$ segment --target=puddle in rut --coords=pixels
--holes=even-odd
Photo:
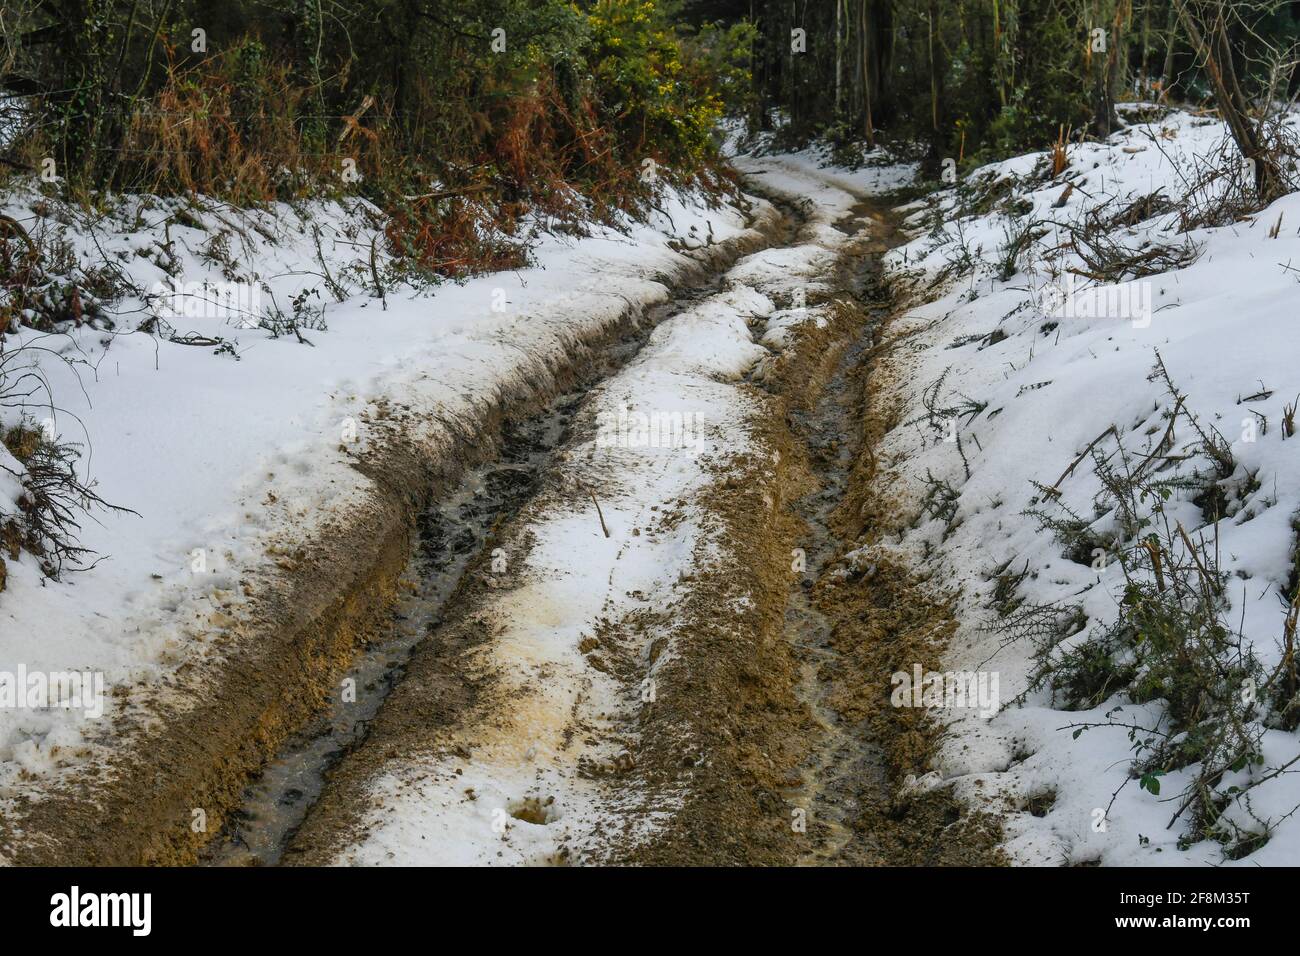
[[[809,864],[835,861],[854,837],[851,824],[864,797],[885,796],[887,783],[881,756],[862,728],[848,724],[828,702],[840,670],[840,654],[832,644],[832,626],[811,600],[812,586],[842,547],[830,524],[830,516],[846,495],[854,444],[846,437],[855,434],[854,372],[871,337],[864,334],[845,354],[836,373],[811,412],[791,411],[793,431],[808,443],[812,468],[820,487],[794,504],[808,527],[802,542],[807,554],[807,573],[791,592],[786,609],[784,630],[800,664],[799,698],[807,704],[821,735],[801,771],[802,784],[784,792],[793,805],[807,810],[808,832],[813,845],[799,862]]]

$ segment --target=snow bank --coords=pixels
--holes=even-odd
[[[1286,440],[1281,420],[1300,392],[1300,340],[1295,331],[1296,262],[1300,257],[1300,193],[1230,226],[1177,231],[1189,186],[1214,162],[1226,135],[1221,124],[1176,111],[1150,123],[1137,123],[1105,143],[1070,146],[1067,170],[1053,179],[1042,154],[1019,157],[972,173],[964,190],[949,189],[909,208],[913,241],[889,254],[889,270],[921,300],[894,323],[890,369],[899,422],[879,448],[879,486],[897,495],[905,514],[880,543],[959,591],[960,626],[946,664],[954,671],[995,671],[1000,675],[1002,711],[989,721],[967,708],[937,714],[949,726],[935,776],[977,807],[1005,814],[1008,852],[1021,863],[1134,865],[1289,864],[1300,862],[1300,783],[1292,772],[1261,781],[1300,753],[1295,732],[1261,726],[1261,762],[1224,775],[1215,788],[1226,809],[1223,839],[1188,840],[1187,814],[1171,826],[1183,791],[1202,769],[1200,762],[1166,772],[1144,788],[1129,774],[1148,731],[1130,737],[1128,727],[1168,728],[1164,701],[1133,702],[1120,690],[1089,711],[1065,711],[1047,689],[1026,693],[1034,663],[1028,639],[1015,640],[1007,605],[1078,608],[1087,622],[1064,641],[1063,651],[1116,619],[1125,584],[1122,566],[1105,550],[1074,557],[1026,511],[1036,508],[1060,518],[1070,510],[1103,539],[1116,530],[1116,515],[1093,511],[1102,484],[1089,457],[1061,477],[1095,438],[1108,461],[1117,462],[1114,435],[1138,461],[1155,454],[1161,476],[1191,479],[1208,468],[1190,421],[1180,415],[1169,447],[1161,447],[1174,401],[1161,379],[1149,379],[1158,352],[1188,411],[1223,434],[1236,470],[1217,483],[1227,509],[1216,527],[1189,490],[1172,493],[1165,513],[1218,556],[1227,582],[1224,618],[1268,676],[1279,665],[1300,508],[1300,440]],[[1144,262],[1161,246],[1187,252],[1184,265],[1152,275],[1098,281],[1072,241],[1090,210],[1106,218],[1159,189],[1172,205],[1107,225],[1103,235]],[[1030,223],[1029,242],[1008,266],[1007,244]],[[1241,841],[1272,828],[1262,849]],[[1233,789],[1259,783],[1244,800]],[[1060,488],[1056,502],[1040,486]]]

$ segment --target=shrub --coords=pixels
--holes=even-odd
[[[1150,727],[1108,713],[1103,720],[1073,724],[1075,736],[1100,727],[1126,731],[1134,754],[1130,778],[1152,793],[1160,793],[1160,778],[1177,769],[1194,768],[1189,785],[1178,795],[1170,824],[1185,820],[1184,843],[1210,838],[1225,843],[1225,854],[1234,859],[1267,838],[1270,823],[1261,820],[1249,833],[1224,814],[1234,805],[1250,811],[1242,797],[1277,771],[1265,768],[1260,746],[1265,725],[1294,726],[1297,685],[1294,655],[1294,623],[1288,624],[1282,665],[1270,676],[1243,643],[1230,618],[1225,575],[1219,567],[1216,526],[1225,513],[1203,497],[1206,482],[1219,486],[1238,471],[1221,436],[1195,419],[1159,358],[1151,379],[1166,384],[1173,404],[1168,435],[1180,415],[1192,424],[1191,454],[1176,455],[1171,443],[1162,439],[1152,453],[1135,458],[1121,444],[1109,454],[1094,446],[1090,453],[1102,487],[1095,504],[1098,521],[1089,523],[1066,509],[1064,518],[1050,514],[1046,505],[1036,510],[1043,528],[1054,532],[1074,560],[1084,560],[1091,545],[1101,547],[1100,571],[1110,557],[1122,575],[1117,613],[1110,623],[1070,624],[1069,608],[1018,604],[1002,623],[1009,640],[1031,638],[1036,662],[1029,690],[1047,690],[1068,709],[1092,710],[1119,693],[1136,703],[1161,701],[1160,719]],[[1173,514],[1171,503],[1180,492],[1205,509],[1206,526],[1189,531]],[[1164,459],[1192,462],[1180,474],[1158,474]],[[1246,784],[1224,784],[1226,774],[1257,767]],[[1104,522],[1112,529],[1103,536],[1092,530]],[[1044,497],[1054,497],[1054,489],[1043,488]]]

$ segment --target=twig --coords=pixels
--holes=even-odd
[[[1098,444],[1109,435],[1114,434],[1118,441],[1118,433],[1116,428],[1113,424],[1090,442],[1087,446],[1067,468],[1053,485],[1046,490],[1054,497],[1060,496],[1059,486],[1072,474],[1075,469],[1092,450]]]
[[[610,533],[603,517],[603,513],[601,509],[598,501],[593,491],[588,487],[588,493],[594,505],[595,505],[602,530],[606,538],[610,538]]]

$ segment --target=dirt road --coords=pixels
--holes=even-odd
[[[427,513],[392,637],[367,657],[356,679],[376,692],[368,709],[339,705],[298,735],[249,790],[240,812],[205,857],[215,863],[413,862],[451,858],[469,862],[703,864],[884,864],[997,862],[995,830],[936,791],[909,797],[904,780],[923,773],[937,730],[922,714],[889,709],[889,674],[917,662],[930,666],[941,650],[946,610],[898,568],[858,568],[850,555],[870,534],[872,438],[888,412],[872,407],[870,385],[890,309],[875,263],[896,238],[888,214],[865,200],[835,226],[848,237],[812,299],[819,321],[799,323],[781,349],[734,384],[743,394],[743,451],[711,458],[693,506],[707,514],[714,532],[667,599],[628,609],[608,595],[575,660],[546,659],[535,670],[518,670],[518,658],[537,655],[536,644],[514,637],[524,616],[554,631],[565,626],[562,611],[547,619],[527,578],[493,569],[507,552],[517,567],[546,520],[591,503],[602,528],[606,521],[593,487],[612,495],[581,451],[592,427],[593,388],[585,382],[510,431],[500,456],[472,472]],[[705,308],[732,285],[730,273],[679,298],[601,358],[610,373],[637,355],[652,328],[692,309]],[[614,583],[618,561],[633,562],[640,543],[671,534],[688,509],[686,499],[659,501],[602,573]],[[784,247],[812,241],[792,207]],[[405,856],[414,841],[436,843],[438,853]],[[749,319],[757,339],[764,322]]]
[[[98,779],[18,813],[40,841],[8,847],[15,862],[204,863],[219,865],[438,863],[853,864],[997,862],[994,828],[965,814],[939,789],[922,791],[906,781],[924,773],[939,728],[921,712],[888,707],[891,672],[936,664],[951,623],[946,607],[902,570],[858,560],[888,497],[874,485],[874,442],[893,422],[874,399],[876,378],[888,374],[889,290],[879,281],[878,258],[896,239],[884,204],[840,202],[840,212],[755,180],[784,211],[762,207],[747,238],[724,249],[697,239],[688,254],[701,264],[672,300],[645,315],[632,308],[597,341],[575,343],[570,367],[541,369],[436,452],[404,439],[401,409],[376,409],[372,427],[392,432],[391,448],[356,464],[377,482],[374,516],[287,555],[284,587],[260,585],[258,614],[208,673],[183,675],[137,734],[139,744]]]

